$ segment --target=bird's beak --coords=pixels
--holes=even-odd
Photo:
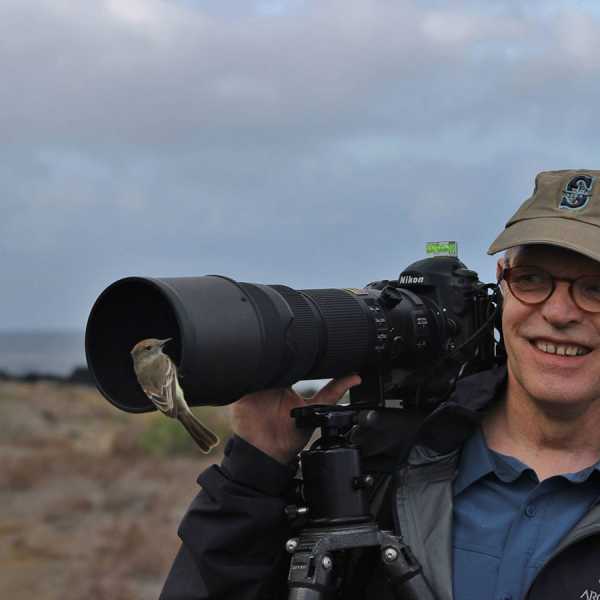
[[[167,343],[173,339],[171,336],[170,338],[162,339],[164,340],[159,340],[160,344],[161,348],[162,347]]]

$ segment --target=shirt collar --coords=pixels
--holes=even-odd
[[[591,477],[600,478],[600,460],[599,462],[578,472],[574,473],[569,473],[562,476],[573,483],[581,483],[585,481]]]
[[[480,427],[478,427],[475,431],[468,439],[464,445],[460,457],[457,477],[454,483],[454,495],[459,494],[468,487],[488,474],[494,472],[495,466],[484,438]]]
[[[458,495],[468,487],[492,472],[502,481],[506,483],[514,481],[524,473],[537,480],[535,474],[531,468],[514,457],[501,454],[489,449],[481,428],[479,426],[464,444],[459,463],[458,473],[454,483],[454,495]],[[565,479],[573,483],[581,483],[586,481],[591,477],[600,478],[600,460],[599,462],[578,472],[560,475]]]

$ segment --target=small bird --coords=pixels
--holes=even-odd
[[[137,379],[145,394],[161,412],[170,417],[179,419],[203,452],[207,453],[220,442],[216,434],[202,424],[191,411],[187,403],[182,389],[179,384],[176,366],[168,355],[163,352],[163,346],[173,338],[163,339],[150,338],[139,341],[131,350],[131,354]]]

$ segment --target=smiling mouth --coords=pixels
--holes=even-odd
[[[574,357],[577,356],[584,356],[592,351],[588,348],[583,346],[572,344],[557,344],[540,340],[532,340],[531,343],[539,350],[545,353],[554,355]]]

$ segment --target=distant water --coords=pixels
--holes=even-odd
[[[15,375],[21,375],[32,372],[65,376],[70,374],[75,367],[85,366],[84,334],[79,332],[0,332],[0,370]]]

